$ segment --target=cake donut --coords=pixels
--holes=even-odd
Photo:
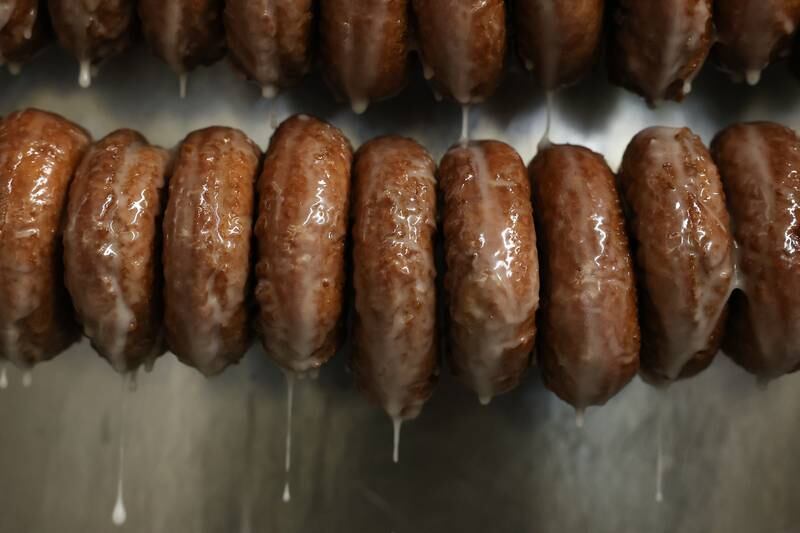
[[[164,185],[169,163],[169,155],[167,151],[149,144],[143,136],[132,130],[123,129],[111,133],[93,145],[83,159],[70,188],[64,244],[65,279],[78,319],[96,351],[109,362],[116,371],[122,373],[136,370],[142,364],[150,365],[164,350],[162,330],[161,216],[165,198]]]
[[[711,152],[719,169],[725,191],[736,243],[737,288],[730,301],[730,312],[723,343],[723,350],[743,367],[763,380],[769,380],[800,369],[800,224],[800,140],[794,131],[775,123],[757,122],[732,125],[721,132],[712,141]]]
[[[251,80],[260,86],[264,97],[273,98],[278,92],[295,84],[308,72],[311,64],[311,50],[313,26],[312,0],[227,0],[225,4],[224,19],[226,39],[230,58],[234,65]]]
[[[91,84],[93,66],[121,52],[130,44],[133,25],[135,20],[134,0],[48,0],[49,12],[53,27],[60,44],[77,58],[80,66],[79,83],[81,87],[86,88]]]
[[[512,390],[518,385],[529,365],[536,332],[535,316],[539,300],[539,273],[535,231],[530,198],[530,187],[524,164],[515,150],[506,144],[498,141],[476,141],[453,146],[442,159],[438,173],[443,203],[442,215],[446,268],[444,280],[448,311],[447,324],[448,358],[454,374],[476,393],[481,403],[487,404],[493,396]]]
[[[721,343],[727,301],[733,289],[734,277],[733,254],[734,247],[729,218],[719,174],[710,154],[699,137],[686,128],[651,127],[637,134],[626,149],[618,176],[626,206],[639,290],[642,347],[641,352],[641,372],[650,381],[666,383],[698,373],[709,365],[718,351]]]
[[[717,33],[717,41],[714,47],[714,54],[718,64],[737,81],[745,80],[749,85],[755,85],[760,79],[762,71],[772,62],[788,56],[791,49],[792,39],[800,19],[800,0],[716,0],[714,7],[714,20]]]
[[[609,73],[612,81],[644,97],[652,106],[666,100],[680,101],[690,92],[692,82],[705,62],[713,42],[712,0],[617,0],[611,18],[608,53]]]
[[[169,197],[164,219],[163,263],[165,280],[165,327],[168,346],[182,362],[196,368],[206,376],[217,374],[229,365],[238,362],[249,346],[249,301],[252,221],[254,206],[254,181],[259,169],[260,151],[250,139],[239,130],[216,126],[190,133],[180,146],[169,184]]]
[[[640,336],[633,269],[622,211],[612,173],[602,156],[582,147],[569,145],[550,145],[539,152],[529,166],[538,235],[542,284],[537,355],[545,385],[580,412],[588,406],[603,404],[626,385],[635,375],[639,367]]]
[[[48,27],[46,10],[41,8],[40,0],[0,0],[0,66],[7,63],[9,70],[13,73],[18,73],[22,63],[26,62],[52,38]]]
[[[408,9],[407,0],[322,0],[320,7],[320,30],[322,62],[326,80],[337,96],[347,101],[356,113],[364,112],[370,102],[387,98],[398,93],[406,85],[408,65]]]
[[[493,93],[501,78],[507,46],[506,13],[504,0],[412,0],[416,18],[418,38],[426,79],[431,80],[436,90],[463,105],[481,102]]]
[[[436,268],[434,254],[436,227],[436,192],[435,163],[426,150],[414,140],[388,135],[369,141],[358,150],[355,157],[352,213],[353,273],[355,296],[354,345],[352,367],[358,386],[395,420],[414,419],[432,393],[437,365],[436,304]]]
[[[225,52],[225,34],[223,18],[224,0],[138,0],[138,12],[145,39],[156,55],[168,64],[171,69],[179,76],[181,97],[185,97],[187,74],[200,65],[209,65],[221,59]]]
[[[604,20],[604,0],[516,0],[513,18],[516,35],[518,53],[527,69],[532,71],[539,85],[546,90],[553,90],[576,82],[590,70],[598,55]]]
[[[352,150],[349,142],[336,127],[307,115],[295,115],[282,122],[272,137],[257,187],[259,202],[255,231],[258,245],[255,294],[259,309],[256,324],[266,354],[285,370],[302,375],[314,372],[334,354],[342,340],[342,318],[345,278],[345,241],[347,228]]]
[[[77,125],[57,115],[33,109],[13,113],[0,120],[0,303],[0,359],[6,359],[20,367],[28,367],[57,355],[78,339],[78,331],[74,323],[72,309],[63,281],[62,245],[61,236],[69,183],[78,164],[90,141],[89,134]]]

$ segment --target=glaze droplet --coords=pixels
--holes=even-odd
[[[577,408],[575,411],[576,418],[575,419],[576,427],[578,428],[582,428],[584,424],[584,409],[582,408]]]
[[[24,388],[28,388],[32,385],[33,379],[31,370],[27,370],[23,373],[22,378],[22,385]]]
[[[117,498],[112,514],[112,521],[115,526],[122,526],[126,521],[127,515],[123,499],[122,498],[122,493],[118,492]]]
[[[8,386],[7,371],[5,366],[4,365],[0,371],[0,390],[5,390]]]
[[[278,93],[277,87],[270,85],[266,85],[262,87],[262,97],[266,99],[272,99],[276,97]]]
[[[186,73],[181,73],[179,76],[179,95],[181,99],[185,99],[187,94],[188,77]]]
[[[81,60],[79,70],[79,78],[78,82],[80,87],[85,89],[91,87],[91,78],[92,78],[90,60]]]
[[[367,110],[369,103],[367,99],[355,99],[351,101],[351,107],[354,113],[359,114],[363,114]]]
[[[761,76],[761,71],[759,70],[751,69],[746,71],[745,75],[745,79],[748,85],[753,86],[759,83]]]
[[[392,456],[394,464],[399,462],[399,448],[400,434],[402,423],[402,419],[398,417],[392,417],[393,427],[393,452]]]
[[[469,116],[469,105],[464,104],[466,105],[462,105],[462,128],[460,142],[462,146],[466,146],[469,142],[470,137]]]

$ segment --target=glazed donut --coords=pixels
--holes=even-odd
[[[494,92],[501,79],[506,51],[506,16],[504,0],[412,0],[417,22],[419,41],[426,79],[432,80],[436,90],[453,98],[462,105],[481,102]]]
[[[244,133],[233,128],[211,127],[190,133],[180,146],[169,186],[169,197],[164,220],[165,329],[168,346],[182,362],[196,368],[206,376],[217,374],[230,364],[238,362],[249,346],[248,305],[254,184],[260,160],[260,151]]]
[[[712,0],[663,0],[653,1],[631,0],[617,0],[612,18],[610,45],[608,49],[609,73],[611,81],[641,95],[653,106],[664,100],[680,101],[691,91],[691,83],[702,67],[713,43]]]
[[[453,146],[442,159],[438,173],[443,199],[443,226],[446,269],[444,280],[448,307],[448,356],[453,372],[477,394],[481,403],[486,404],[494,396],[516,388],[528,367],[536,331],[535,320],[539,294],[539,276],[535,234],[530,197],[530,187],[524,164],[515,150],[506,144],[498,141],[478,141]]]
[[[283,369],[300,374],[313,373],[334,354],[342,339],[341,323],[345,278],[345,248],[352,153],[350,143],[337,128],[308,115],[295,115],[282,123],[272,137],[258,184],[259,211],[255,229],[258,246],[256,273],[256,298],[259,308],[257,327],[266,353]]]
[[[156,357],[163,353],[160,242],[165,177],[168,171],[169,153],[151,145],[137,132],[130,130],[117,130],[94,144],[84,157],[70,188],[64,244],[65,282],[84,332],[98,353],[107,360],[118,373],[133,371],[143,364],[151,366]]]
[[[134,22],[134,0],[108,0],[89,2],[85,0],[48,0],[50,17],[60,44],[78,59],[80,65],[79,84],[86,89],[91,84],[92,66],[119,53],[129,46]]]
[[[586,74],[594,64],[600,45],[604,19],[604,0],[517,0],[515,4],[514,21],[516,31],[518,52],[527,69],[533,71],[538,84],[546,90],[551,90],[574,83]]]
[[[323,66],[326,79],[338,97],[348,101],[355,113],[363,113],[370,102],[387,98],[399,93],[406,83],[408,66],[408,9],[407,0],[321,0],[320,34]]]
[[[312,0],[226,0],[224,17],[226,40],[232,62],[242,72],[261,87],[263,96],[270,99],[280,91],[297,83],[309,71],[311,60],[312,14]]]
[[[796,0],[716,0],[714,6],[714,21],[717,33],[717,41],[714,47],[715,58],[722,69],[730,73],[734,79],[740,81],[744,79],[749,85],[755,85],[760,79],[762,70],[772,62],[788,56],[791,48],[792,37],[800,21],[800,2]]]
[[[436,322],[436,267],[434,257],[436,226],[436,195],[435,162],[423,147],[411,139],[389,136],[375,139],[362,146],[356,154],[354,170],[353,230],[353,275],[355,294],[354,347],[352,366],[358,386],[395,420],[415,418],[432,393],[437,365]]]
[[[20,367],[28,367],[57,355],[78,339],[78,332],[73,320],[71,307],[63,282],[61,243],[62,223],[70,179],[90,141],[89,134],[80,127],[57,115],[33,109],[11,113],[0,121],[0,303],[0,359],[7,359]]]
[[[623,216],[612,173],[602,156],[582,147],[567,145],[549,145],[536,155],[529,167],[532,184],[541,262],[542,289],[537,354],[545,385],[579,411],[591,405],[602,405],[628,383],[638,371],[640,342],[635,283]]]
[[[138,0],[138,11],[145,39],[156,55],[163,60],[180,76],[181,86],[181,96],[185,96],[186,74],[200,65],[210,65],[223,57],[225,50],[225,35],[223,19],[223,0]]]
[[[759,122],[733,125],[720,132],[712,142],[711,151],[719,169],[726,195],[736,242],[738,246],[736,260],[738,283],[730,303],[730,314],[723,342],[723,350],[743,367],[763,380],[769,380],[800,368],[800,224],[797,207],[800,203],[800,140],[794,131],[774,123]]]
[[[26,62],[50,40],[51,36],[48,30],[46,12],[40,9],[40,0],[0,0],[0,65],[7,64],[11,73],[17,73],[22,63]]]
[[[697,374],[709,365],[720,348],[727,302],[734,282],[733,242],[724,194],[717,169],[701,139],[686,128],[652,127],[637,134],[626,149],[619,174],[619,180],[629,214],[628,218],[637,276],[642,337],[641,372],[649,381],[669,382]]]

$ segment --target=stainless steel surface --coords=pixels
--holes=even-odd
[[[577,429],[573,411],[543,388],[534,370],[520,389],[483,407],[446,372],[419,420],[403,426],[400,465],[391,464],[391,422],[354,390],[343,353],[324,369],[317,381],[299,381],[296,391],[291,503],[282,503],[286,387],[281,373],[254,347],[241,364],[210,381],[165,355],[128,398],[124,481],[128,520],[122,530],[142,532],[482,532],[800,532],[799,375],[784,377],[761,391],[753,379],[722,356],[701,376],[659,392],[637,379],[605,407],[589,410],[583,429]],[[113,531],[110,517],[115,498],[122,379],[84,343],[34,371],[32,387],[23,388],[19,371],[9,369],[9,388],[0,392],[0,533]],[[50,51],[16,78],[0,73],[0,113],[31,105],[59,112],[87,127],[96,137],[122,126],[137,128],[154,141],[171,147],[189,130],[216,123],[240,127],[264,147],[269,137],[268,105],[255,88],[236,78],[225,63],[191,75],[188,99],[179,101],[177,81],[165,67],[139,50],[107,65],[89,91],[77,88],[77,64],[58,51]],[[633,133],[655,123],[690,126],[708,142],[715,131],[735,120],[765,118],[800,128],[800,85],[778,68],[768,71],[759,88],[732,86],[708,66],[685,103],[650,111],[639,99],[607,85],[601,74],[557,96],[552,139],[587,145],[604,153],[615,167]],[[294,111],[314,112],[343,128],[356,145],[375,135],[392,131],[416,137],[438,157],[460,133],[460,110],[453,104],[435,104],[419,75],[402,97],[375,106],[360,118],[334,103],[316,76],[277,101],[273,109],[279,119]],[[544,125],[543,97],[521,73],[511,73],[496,97],[471,113],[474,137],[495,137],[510,142],[529,161]],[[655,502],[659,416],[662,420],[664,502]]]

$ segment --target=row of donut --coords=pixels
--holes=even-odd
[[[770,122],[731,125],[714,139],[710,152],[690,130],[656,127],[638,133],[627,148],[617,177],[598,153],[573,145],[544,145],[527,168],[513,148],[499,141],[464,141],[451,147],[438,165],[416,141],[394,135],[373,139],[353,154],[350,143],[336,127],[304,114],[290,117],[274,132],[265,156],[243,132],[222,126],[191,132],[172,155],[130,130],[118,130],[93,144],[85,130],[57,115],[25,109],[0,120],[0,356],[24,368],[55,356],[79,338],[75,317],[97,352],[122,373],[152,362],[168,348],[182,361],[210,377],[241,358],[250,345],[253,322],[267,354],[285,370],[302,375],[315,372],[342,344],[347,278],[354,288],[352,364],[359,386],[396,418],[414,418],[431,394],[437,372],[440,333],[453,371],[483,402],[518,385],[535,352],[547,386],[579,409],[605,403],[640,370],[650,382],[666,383],[704,370],[722,345],[731,357],[763,380],[797,370],[800,359],[800,140],[793,130]],[[437,260],[436,247],[442,246],[444,264]]]
[[[502,0],[319,0],[319,6],[312,0],[47,0],[47,9],[42,9],[45,0],[0,0],[0,57],[16,70],[49,40],[47,13],[60,43],[80,61],[80,85],[89,86],[94,66],[127,48],[140,21],[145,38],[155,53],[180,75],[182,95],[185,91],[186,73],[199,65],[214,63],[228,52],[231,60],[245,76],[258,84],[267,98],[296,83],[310,70],[317,17],[321,64],[327,80],[337,97],[350,103],[355,112],[363,112],[371,102],[398,94],[406,84],[410,49],[419,48],[426,78],[431,80],[437,94],[448,95],[464,105],[484,101],[500,82],[507,53],[507,24],[513,31],[519,57],[543,88],[549,91],[578,80],[592,67],[600,53],[605,19],[610,20],[608,58],[612,81],[644,96],[651,103],[683,99],[713,46],[717,64],[736,79],[756,83],[766,65],[790,55],[794,33],[800,20],[800,4],[795,0],[713,0],[615,0],[607,18],[605,0],[514,0],[513,4]],[[800,64],[800,39],[796,56]]]

